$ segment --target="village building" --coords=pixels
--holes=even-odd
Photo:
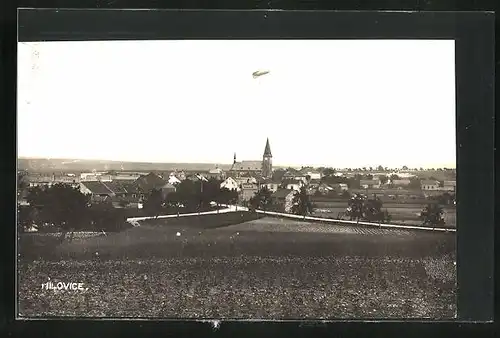
[[[376,189],[380,188],[381,184],[380,180],[379,179],[375,179],[367,180],[363,179],[361,180],[360,181],[360,187],[364,189]]]
[[[241,183],[240,197],[241,201],[249,201],[258,191],[258,185],[253,183],[243,183],[242,185]]]
[[[307,174],[292,170],[287,170],[283,176],[283,180],[293,180],[306,182],[307,180]]]
[[[335,192],[341,193],[349,190],[348,185],[344,183],[334,183],[336,184],[331,184],[331,186]]]
[[[332,192],[335,192],[335,189],[331,186],[330,185],[325,183],[321,183],[318,187],[317,190],[320,194],[325,195]]]
[[[30,187],[41,186],[51,186],[55,184],[66,184],[74,187],[78,187],[80,179],[74,175],[66,174],[62,173],[42,174],[33,174],[25,174],[22,178],[23,183]]]
[[[89,173],[81,173],[80,176],[80,181],[112,181],[113,178],[112,175],[111,175],[104,173],[96,172],[93,172]]]
[[[237,185],[240,185],[249,183],[253,184],[257,184],[257,178],[247,175],[243,175],[245,176],[240,176],[233,179],[239,184]]]
[[[421,189],[425,191],[431,191],[440,190],[439,183],[438,181],[432,180],[422,180],[421,183]]]
[[[272,192],[276,192],[281,184],[281,181],[275,180],[268,178],[266,179],[261,179],[258,181],[259,189],[265,187]]]
[[[176,187],[174,185],[167,182],[167,183],[160,188],[159,189],[161,192],[163,200],[164,199],[166,199],[169,194],[176,191]]]
[[[210,179],[224,180],[225,179],[225,175],[224,171],[220,168],[216,167],[216,168],[209,170],[209,171],[206,175],[207,178]]]
[[[318,181],[321,180],[322,177],[322,173],[317,171],[308,171],[304,174],[306,174],[306,178],[309,177],[309,181],[316,180]]]
[[[186,176],[186,179],[195,182],[201,181],[204,182],[208,182],[208,179],[203,175],[199,173],[195,173],[197,174],[191,174]]]
[[[287,180],[283,180],[281,185],[286,189],[296,190],[300,190],[303,187],[307,185],[301,180],[289,179],[285,179]]]
[[[231,177],[229,177],[220,184],[221,189],[222,188],[225,188],[231,190],[235,190],[239,192],[241,190],[240,188],[240,184],[234,179]]]
[[[175,185],[181,183],[181,180],[174,175],[170,175],[168,179],[168,183],[173,184],[171,185]]]
[[[236,158],[236,153],[234,154],[233,163],[227,175],[234,178],[245,175],[255,177],[272,178],[272,155],[270,146],[269,139],[267,139],[262,159],[261,161],[256,160],[248,161],[244,161],[238,162]]]

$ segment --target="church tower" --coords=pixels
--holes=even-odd
[[[263,156],[262,169],[262,176],[265,178],[271,178],[272,176],[272,155],[270,147],[269,139],[267,137],[267,139]]]

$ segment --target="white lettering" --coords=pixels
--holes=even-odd
[[[49,281],[48,282],[42,283],[41,282],[41,286],[42,290],[79,290],[81,291],[88,290],[88,288],[85,289],[83,286],[83,283],[79,282],[80,283],[72,282],[67,282],[69,283],[63,282],[57,282],[55,285],[53,282]]]

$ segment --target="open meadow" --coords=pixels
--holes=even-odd
[[[24,317],[69,316],[98,317],[212,318],[319,319],[352,318],[455,318],[456,276],[455,233],[432,233],[416,230],[368,228],[357,226],[320,224],[266,217],[220,227],[206,226],[206,222],[176,219],[144,221],[141,226],[103,236],[81,236],[34,255],[27,252],[33,249],[25,239],[20,243],[19,282],[19,313]],[[42,290],[41,284],[48,282],[82,282],[84,291],[56,290]]]
[[[420,213],[424,205],[420,204],[384,203],[382,209],[383,210],[387,210],[391,216],[393,222],[410,225],[420,225],[423,223],[419,218]],[[317,208],[314,213],[314,216],[320,217],[337,218],[339,214],[344,213],[348,205],[347,201],[343,202],[331,201],[319,201],[314,202]],[[449,227],[456,227],[456,209],[449,207],[444,208],[444,215],[445,225]]]

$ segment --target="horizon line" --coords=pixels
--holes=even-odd
[[[76,158],[54,157],[41,157],[19,156],[16,159],[33,160],[61,160],[84,161],[103,161],[119,163],[155,164],[161,165],[162,164],[210,164],[215,166],[220,165],[232,165],[232,163],[210,162],[168,162],[146,161],[131,161],[129,160],[125,161],[121,160],[105,159],[91,158],[93,159],[85,158]],[[373,170],[377,170],[378,166],[381,166],[388,169],[402,169],[403,165],[396,167],[383,166],[382,164],[357,167],[358,166],[349,166],[341,167],[329,165],[299,164],[273,164],[273,166],[280,167],[292,167],[290,168],[298,167],[329,168],[350,169],[365,168],[367,169],[371,167]],[[444,168],[451,169],[456,169],[456,165],[450,166],[428,166],[421,165],[417,166],[407,166],[409,171],[415,168],[432,169],[436,169]]]

